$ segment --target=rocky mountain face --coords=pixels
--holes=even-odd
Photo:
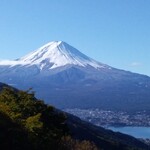
[[[27,55],[19,59],[12,61],[8,60],[0,61],[0,81],[16,87],[22,89],[27,89],[31,87],[36,93],[36,97],[43,99],[48,103],[52,104],[60,108],[97,108],[111,110],[119,110],[134,111],[149,110],[150,98],[150,77],[114,68],[108,65],[98,62],[83,54],[78,50],[66,43],[61,41],[55,41],[47,44]]]

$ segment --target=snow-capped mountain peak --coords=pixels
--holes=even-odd
[[[44,68],[52,69],[63,66],[68,65],[75,65],[84,67],[89,66],[96,68],[102,68],[109,67],[96,61],[88,57],[73,47],[66,43],[62,41],[52,41],[54,42],[50,42],[36,50],[21,58],[15,61],[2,61],[1,60],[0,65],[12,65],[10,66],[19,65],[37,65],[41,70]]]

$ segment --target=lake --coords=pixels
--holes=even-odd
[[[137,138],[149,138],[150,140],[150,127],[135,127],[128,126],[124,127],[108,127],[108,129],[110,129],[114,131],[123,133],[131,135]]]

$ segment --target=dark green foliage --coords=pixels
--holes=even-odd
[[[4,113],[0,112],[0,149],[11,150],[28,150],[26,149],[31,150],[32,148],[32,144],[31,146],[29,139],[28,141],[28,136],[26,131],[18,124],[12,121],[12,119]]]
[[[50,149],[54,150],[69,149],[70,145],[66,143],[64,146],[63,141],[65,142],[62,137],[66,137],[69,133],[68,128],[65,122],[66,118],[65,114],[55,109],[54,107],[44,104],[43,101],[35,100],[34,93],[29,90],[27,91],[17,91],[13,89],[9,88],[4,88],[0,95],[0,150],[3,146],[7,150],[50,150]],[[81,148],[78,150],[85,150],[81,147],[86,143],[81,143],[74,140],[70,138],[73,150],[75,147],[75,145]],[[89,145],[90,147],[90,142],[87,142]],[[86,149],[87,150],[91,149]]]
[[[16,143],[16,147],[18,147],[18,144],[21,144],[20,140],[24,140],[25,136],[26,138],[25,142],[26,141],[30,141],[30,146],[35,149],[42,149],[46,150],[50,148],[51,147],[58,145],[58,143],[63,135],[67,134],[67,128],[65,124],[64,123],[66,119],[65,115],[62,113],[58,113],[52,106],[48,106],[46,105],[41,101],[36,100],[33,93],[29,91],[23,92],[25,91],[16,91],[12,89],[8,88],[6,88],[1,92],[0,97],[0,111],[1,115],[0,126],[5,128],[9,131],[8,134],[10,134],[9,139],[5,140],[8,142],[7,140],[12,139],[11,143]],[[1,132],[1,137],[3,137],[3,135]]]

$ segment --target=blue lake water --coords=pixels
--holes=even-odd
[[[131,135],[137,138],[149,138],[150,140],[150,127],[132,127],[128,126],[130,127],[126,126],[128,127],[111,127],[107,128],[110,129],[116,132],[119,132]]]

